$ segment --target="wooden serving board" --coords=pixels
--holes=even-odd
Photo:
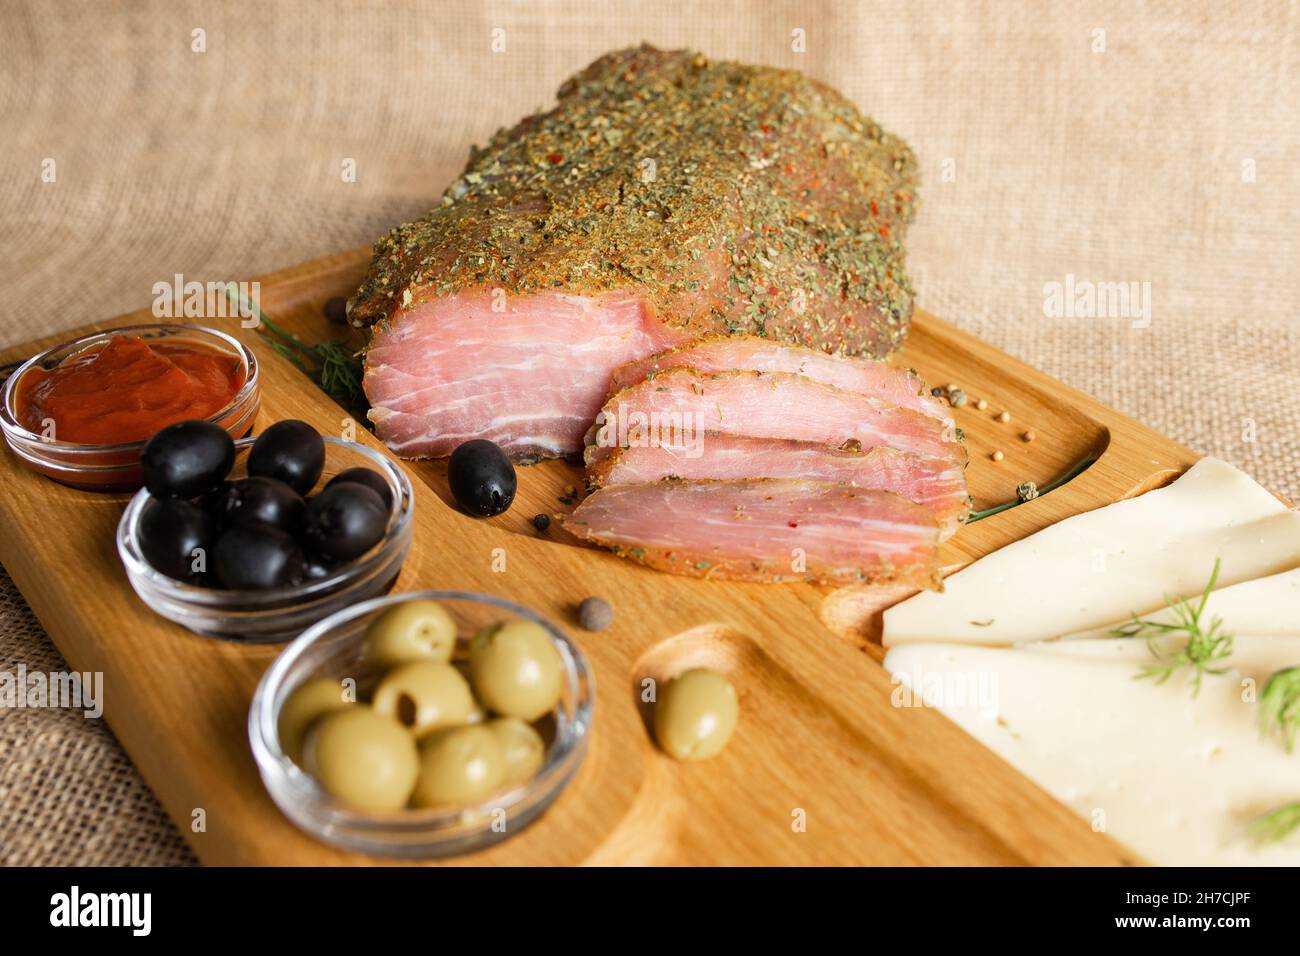
[[[450,862],[482,864],[1122,864],[1140,862],[931,709],[894,708],[875,630],[876,611],[900,597],[899,590],[710,582],[669,576],[565,539],[557,527],[541,536],[530,525],[533,514],[562,512],[566,485],[582,489],[581,470],[559,461],[520,469],[519,497],[508,514],[488,521],[469,518],[450,507],[443,463],[406,463],[416,489],[415,538],[396,590],[443,588],[492,592],[533,607],[567,626],[594,668],[598,696],[589,753],[576,779],[539,822],[500,845]],[[247,711],[255,685],[279,648],[202,639],[153,614],[131,591],[115,552],[114,530],[127,497],[72,490],[37,476],[6,451],[0,464],[0,559],[73,669],[104,673],[105,715],[111,727],[202,861],[212,864],[362,864],[380,861],[324,846],[289,824],[263,789],[246,738]],[[954,413],[971,449],[970,484],[978,509],[1014,498],[1019,481],[1048,482],[1087,456],[1098,460],[1059,490],[963,529],[943,550],[953,569],[1061,519],[1164,484],[1196,460],[1194,453],[927,314],[920,314],[898,364],[915,367],[930,385],[959,384],[972,400]],[[742,709],[737,735],[722,756],[698,765],[678,765],[655,750],[638,705],[639,681],[703,663],[725,670],[739,689]],[[357,287],[369,252],[355,249],[261,278],[264,312],[311,343],[354,333],[325,322],[322,304]],[[294,367],[233,320],[211,320],[254,346],[263,365],[263,401],[258,427],[294,416],[337,435],[346,414]],[[607,598],[616,608],[613,627],[595,635],[576,627],[573,606],[592,593]],[[7,351],[6,363],[74,335],[67,333]],[[102,328],[153,320],[143,311],[96,324]],[[506,570],[494,571],[494,549],[504,549]],[[199,808],[207,829],[193,831]]]

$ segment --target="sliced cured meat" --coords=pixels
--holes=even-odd
[[[891,493],[798,479],[747,479],[732,481],[671,481],[607,486],[590,495],[562,522],[567,530],[652,567],[674,573],[718,579],[774,582],[804,580],[825,583],[896,581],[929,588],[939,587],[936,555],[939,529],[927,509]]]
[[[873,359],[857,359],[834,355],[798,346],[787,346],[754,336],[712,337],[634,361],[617,369],[612,376],[610,393],[635,385],[669,368],[690,367],[702,372],[741,370],[796,373],[818,382],[861,393],[950,422],[951,416],[948,406],[929,394],[917,374]]]
[[[701,373],[692,369],[673,368],[615,394],[605,404],[588,436],[587,461],[590,465],[606,457],[613,448],[652,444],[685,445],[698,441],[708,432],[756,438],[790,439],[840,447],[867,449],[883,445],[927,457],[941,457],[964,463],[967,456],[952,427],[928,415],[787,372],[760,373],[749,371]]]
[[[849,451],[807,442],[759,439],[710,433],[696,446],[642,446],[617,449],[588,469],[588,483],[594,487],[610,484],[628,484],[669,479],[735,479],[755,477],[794,478],[842,484],[870,490],[892,491],[925,507],[940,526],[941,538],[949,538],[969,512],[969,500],[963,467],[950,459],[927,458],[883,446],[866,451]]]
[[[844,354],[883,357],[900,347],[914,311],[901,238],[915,214],[917,167],[911,150],[830,88],[793,71],[714,61],[688,51],[663,51],[645,46],[607,54],[564,84],[556,107],[494,134],[425,218],[397,227],[376,243],[370,272],[347,305],[352,324],[375,329],[364,384],[379,434],[401,455],[445,455],[458,436],[501,438],[513,457],[581,452],[576,420],[595,413],[586,403],[591,390],[604,391],[615,366],[710,333],[749,334]],[[625,331],[627,322],[599,314],[611,301],[627,305],[646,340],[605,334],[608,322]],[[569,324],[575,300],[591,320],[587,337]],[[467,370],[482,380],[461,390],[446,386]],[[507,312],[490,314],[474,303],[505,298]],[[569,367],[549,364],[576,345],[583,347]],[[517,319],[522,327],[499,352],[494,346]],[[549,369],[538,374],[532,353]]]
[[[486,294],[463,294],[429,302],[406,314],[402,322],[376,328],[366,359],[364,386],[371,403],[370,417],[381,440],[403,458],[448,456],[461,442],[474,438],[492,439],[514,459],[560,456],[576,452],[604,400],[610,371],[623,362],[674,341],[676,337],[648,313],[640,300],[625,296],[582,297],[548,293],[524,298],[497,300]]]

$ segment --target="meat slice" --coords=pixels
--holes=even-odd
[[[912,371],[896,368],[878,360],[847,358],[797,346],[787,346],[754,336],[712,337],[631,362],[617,369],[612,375],[610,393],[635,385],[669,368],[690,367],[703,372],[738,370],[797,373],[818,382],[869,395],[896,405],[925,413],[946,422],[952,421],[948,406],[929,394],[919,377]]]
[[[968,514],[970,505],[963,467],[950,459],[923,457],[883,446],[864,451],[848,451],[809,442],[764,439],[708,433],[697,446],[642,446],[614,449],[610,455],[588,468],[588,483],[593,487],[664,480],[735,479],[752,477],[795,478],[847,485],[870,490],[891,491],[926,508],[939,525],[942,540],[952,535]]]
[[[364,385],[372,406],[369,415],[381,440],[401,457],[444,457],[469,438],[486,438],[499,444],[517,459],[561,456],[575,452],[604,401],[610,366],[658,348],[674,340],[635,297],[609,295],[594,298],[548,293],[504,302],[504,311],[497,311],[490,295],[468,293],[430,302],[407,314],[402,322],[377,328],[367,354]]]
[[[964,464],[967,456],[952,427],[928,415],[791,373],[742,371],[703,373],[687,368],[673,368],[615,394],[605,404],[588,435],[587,464],[595,464],[617,447],[662,444],[680,446],[704,443],[708,432],[755,438],[790,439],[852,449],[886,446],[928,457],[940,457]]]
[[[807,580],[819,583],[898,582],[936,589],[940,581],[935,557],[939,530],[929,511],[892,493],[799,479],[745,479],[732,481],[672,481],[606,486],[588,497],[562,523],[569,531],[657,569],[698,577],[767,582]]]
[[[378,431],[401,455],[445,455],[453,434],[495,438],[514,457],[579,452],[582,444],[572,422],[586,413],[586,395],[606,390],[612,370],[628,361],[706,335],[745,334],[847,355],[882,357],[899,348],[912,318],[912,290],[904,268],[903,232],[914,217],[917,168],[910,150],[830,88],[795,71],[713,61],[688,51],[663,51],[645,46],[605,55],[561,87],[557,107],[494,134],[425,218],[397,227],[376,243],[370,272],[347,305],[351,323],[375,329],[364,384]],[[562,374],[536,376],[531,357],[579,344],[584,350]],[[480,381],[462,391],[441,387],[469,368]],[[577,302],[590,321],[590,336],[582,338],[569,310]],[[644,341],[601,333],[630,324],[640,330]],[[507,348],[497,348],[514,322],[522,324]],[[487,301],[508,306],[489,315],[477,304]],[[485,419],[492,423],[491,435],[472,431]],[[470,410],[470,403],[491,400],[491,410]]]

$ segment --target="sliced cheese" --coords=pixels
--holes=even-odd
[[[1227,587],[1217,587],[1207,599],[1200,618],[1207,626],[1216,616],[1222,619],[1224,630],[1237,637],[1250,636],[1300,636],[1300,568]],[[1066,640],[1110,638],[1114,629],[1129,622],[1130,617],[1095,629],[1067,635]],[[1177,616],[1173,608],[1166,607],[1144,615],[1144,619],[1157,623],[1176,623]],[[1193,596],[1190,600],[1195,604],[1199,599]]]
[[[1165,606],[1164,595],[1185,596],[1201,592],[1210,576],[1216,556],[1222,560],[1219,582],[1223,587],[1300,566],[1300,513],[1291,511],[1241,471],[1224,462],[1207,457],[1167,487],[1064,520],[985,557],[946,579],[944,592],[924,592],[883,612],[883,640],[887,647],[914,640],[1006,644],[1057,637],[1097,628]]]
[[[1276,738],[1260,738],[1255,707],[1241,682],[1249,676],[1259,688],[1272,672],[1293,663],[1294,641],[1259,639],[1233,661],[1232,673],[1207,677],[1199,695],[1193,698],[1187,677],[1180,673],[1163,685],[1134,679],[1138,661],[1127,656],[1145,649],[1142,641],[1108,641],[1117,659],[1105,659],[1098,642],[1058,643],[1048,649],[990,648],[956,644],[911,644],[890,650],[884,662],[899,686],[917,692],[897,703],[915,703],[922,692],[952,720],[1080,815],[1152,863],[1163,865],[1300,865],[1300,841],[1256,848],[1243,830],[1257,816],[1300,799],[1300,755],[1288,755]]]
[[[1212,667],[1216,669],[1222,667],[1248,674],[1266,672],[1265,677],[1283,667],[1300,665],[1300,634],[1275,636],[1234,636],[1230,657]],[[1083,641],[1056,641],[1036,642],[1017,645],[1017,649],[1073,659],[1121,662],[1137,668],[1157,662],[1144,638],[1109,638]],[[1186,635],[1181,637],[1167,636],[1156,637],[1154,644],[1160,655],[1166,659],[1177,653],[1186,643]],[[1214,680],[1216,675],[1207,674],[1203,679],[1206,683]]]

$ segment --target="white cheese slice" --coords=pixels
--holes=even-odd
[[[1222,461],[1206,457],[1169,486],[1062,521],[979,560],[946,579],[944,592],[923,592],[883,612],[883,641],[887,647],[914,640],[1006,644],[1057,637],[1100,627],[1163,607],[1165,594],[1184,596],[1202,592],[1218,556],[1222,561],[1218,584],[1226,586],[1300,566],[1300,513],[1291,511],[1244,473]]]
[[[915,704],[922,693],[962,728],[1089,821],[1150,862],[1160,865],[1300,865],[1300,841],[1256,847],[1244,832],[1247,823],[1259,815],[1300,799],[1300,754],[1288,755],[1276,737],[1261,738],[1247,677],[1259,688],[1272,672],[1293,663],[1293,641],[1258,639],[1235,661],[1233,673],[1208,677],[1195,699],[1185,675],[1180,673],[1163,685],[1134,679],[1138,662],[1121,658],[1144,649],[1144,641],[1110,641],[1121,659],[1103,660],[1095,642],[1057,643],[1048,650],[990,648],[956,644],[911,644],[890,650],[884,664],[896,679],[895,704]]]
[[[1256,636],[1233,636],[1231,656],[1213,667],[1225,667],[1248,674],[1266,671],[1264,677],[1285,666],[1300,666],[1300,632],[1292,635]],[[1017,649],[1056,656],[1084,660],[1112,661],[1132,665],[1134,675],[1143,665],[1155,662],[1145,638],[1111,638],[1095,640],[1035,642],[1017,645]],[[1186,635],[1180,637],[1162,636],[1156,638],[1155,643],[1161,655],[1167,658],[1186,644]],[[1208,673],[1203,680],[1206,684],[1216,678]]]
[[[1207,599],[1200,619],[1207,625],[1217,616],[1222,619],[1224,630],[1237,637],[1250,636],[1300,636],[1300,568],[1227,587],[1216,588]],[[1132,620],[1127,618],[1098,628],[1069,635],[1064,640],[1109,638],[1115,628]],[[1143,616],[1144,620],[1160,623],[1175,623],[1178,615],[1168,606]],[[1200,599],[1193,595],[1189,600],[1195,605]]]

